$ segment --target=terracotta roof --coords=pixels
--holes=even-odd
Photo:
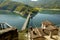
[[[48,25],[46,26],[50,25],[53,25],[53,23],[49,21],[45,21],[41,23],[44,25]]]
[[[37,38],[33,38],[33,40],[46,40],[46,38],[44,37],[35,37]]]
[[[41,22],[43,23],[41,24],[45,25],[46,29],[51,30],[57,29],[56,25],[55,27],[54,24],[52,22],[48,21]]]
[[[57,29],[56,26],[52,26],[50,25],[45,29],[52,30]]]

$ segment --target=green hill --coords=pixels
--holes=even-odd
[[[39,8],[29,6],[25,4],[18,2],[8,1],[10,2],[5,1],[0,7],[0,10],[6,10],[10,11],[15,12],[23,16],[26,16],[30,13],[29,12],[33,13],[37,13],[39,10]]]

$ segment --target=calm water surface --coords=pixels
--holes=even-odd
[[[38,13],[33,17],[34,18],[30,20],[30,22],[29,26],[31,26],[36,27],[34,26],[40,27],[42,22],[46,20],[48,20],[52,22],[57,25],[60,25],[60,13],[59,15],[60,12],[52,11],[54,12],[50,11],[43,11],[45,12]],[[24,18],[19,15],[12,12],[5,11],[1,11],[0,9],[0,22],[6,22],[14,27],[15,27],[20,30],[22,27],[26,19],[27,18]],[[54,14],[54,13],[58,13],[56,14]],[[51,13],[52,13],[53,13],[52,15]]]

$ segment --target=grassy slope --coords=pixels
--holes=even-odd
[[[27,16],[29,12],[32,12],[32,13],[37,13],[39,9],[34,7],[32,7],[22,3],[19,3],[19,2],[12,2],[12,1],[8,2],[8,4],[5,4],[4,3],[2,4],[3,6],[0,6],[0,10],[18,11],[18,12],[22,12],[22,14],[19,13],[21,16]],[[3,4],[4,4],[4,5]]]

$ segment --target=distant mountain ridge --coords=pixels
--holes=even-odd
[[[21,2],[30,6],[35,7],[36,6],[37,7],[48,8],[60,8],[60,0],[39,0],[35,2],[30,0],[20,0],[16,1],[18,0],[12,0],[14,1]]]
[[[30,0],[11,0],[9,1],[13,1],[23,3],[30,6],[34,7],[45,8],[56,8],[60,9],[60,0],[39,0],[35,2]],[[0,3],[4,1],[6,0],[0,0]],[[7,1],[8,1],[8,0],[7,0]]]

